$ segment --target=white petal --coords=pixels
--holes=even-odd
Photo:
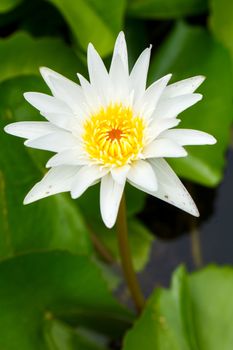
[[[196,94],[190,94],[174,97],[172,98],[162,99],[158,104],[154,114],[153,115],[154,118],[161,118],[165,119],[168,118],[172,118],[176,116],[183,111],[196,103],[202,99],[202,94],[198,94],[194,93]]]
[[[41,68],[40,70],[42,75],[49,86],[54,96],[58,99],[66,103],[72,110],[74,112],[78,115],[82,116],[85,111],[84,108],[84,98],[82,90],[80,86],[72,81],[53,71],[47,68]]]
[[[158,190],[155,192],[148,192],[148,193],[165,201],[191,214],[195,216],[199,216],[198,210],[194,202],[188,192],[183,185],[175,173],[167,163],[164,159],[154,159],[149,161],[154,169],[156,176],[158,180]]]
[[[34,92],[25,92],[24,95],[25,99],[33,106],[37,109],[42,112],[51,113],[70,113],[72,112],[70,108],[62,101],[52,96],[47,95],[42,93]]]
[[[110,70],[111,72],[113,62],[116,56],[119,55],[121,58],[123,64],[127,73],[128,73],[128,58],[127,47],[124,33],[121,31],[118,36],[115,43],[114,50]]]
[[[80,197],[86,190],[86,189],[92,185],[98,180],[104,176],[109,171],[98,166],[93,166],[87,165],[89,166],[84,166],[80,169],[76,175],[72,184],[71,191],[71,195],[73,199]]]
[[[60,166],[62,167],[51,168],[41,181],[36,184],[28,194],[24,200],[24,204],[28,204],[38,200],[58,193],[70,191],[72,182],[79,168],[70,166]]]
[[[103,102],[104,103],[109,103],[110,83],[108,73],[104,64],[101,58],[91,43],[88,46],[88,51],[87,55],[88,61],[88,69],[91,83],[97,91]]]
[[[57,91],[56,87],[56,83],[53,82],[55,81],[54,79],[58,80],[62,83],[69,89],[69,87],[74,87],[74,88],[78,85],[73,82],[59,73],[54,71],[49,68],[45,67],[40,67],[40,72],[42,76],[46,83],[49,87],[54,96],[58,98],[58,99],[62,99],[63,95],[59,93],[59,87]]]
[[[121,184],[125,183],[126,178],[127,174],[130,169],[130,166],[128,165],[126,165],[122,167],[119,167],[111,169],[111,173],[113,178],[117,183]]]
[[[185,145],[197,145],[210,144],[214,144],[216,143],[216,139],[211,135],[207,133],[200,131],[188,129],[171,129],[173,130],[168,130],[162,133],[161,137],[169,138],[177,143],[182,146]]]
[[[60,130],[53,125],[47,122],[28,122],[24,121],[26,122],[18,122],[7,125],[4,129],[7,133],[20,137],[30,139],[34,139],[54,132]]]
[[[143,152],[143,156],[146,158],[152,158],[171,157],[182,157],[187,156],[187,153],[185,149],[174,141],[168,139],[164,139],[160,138],[162,139],[157,139],[153,141],[144,148]]]
[[[141,53],[141,54],[135,64],[130,74],[129,80],[130,84],[130,90],[134,90],[134,96],[135,100],[139,99],[145,91],[146,88],[147,76],[149,65],[151,49],[151,47],[146,49]]]
[[[140,105],[144,107],[145,111],[149,109],[149,113],[146,113],[147,118],[149,118],[156,107],[157,104],[166,86],[172,75],[170,74],[169,74],[156,81],[151,85],[147,88],[141,100],[141,101],[135,103],[135,109],[140,109]]]
[[[120,184],[114,181],[110,173],[109,175],[104,176],[101,181],[100,196],[100,206],[102,218],[105,224],[108,228],[112,228],[114,225],[116,220],[119,207],[122,196],[124,190],[125,182],[124,184]]]
[[[100,108],[101,104],[101,101],[97,94],[96,90],[93,87],[86,78],[84,78],[81,74],[77,74],[81,85],[82,87],[85,99],[88,106],[92,111],[96,111],[96,109]]]
[[[200,86],[205,79],[205,77],[203,76],[195,76],[172,84],[166,87],[163,94],[163,98],[169,98],[192,93]]]
[[[77,139],[70,133],[64,131],[61,131],[53,133],[43,136],[33,140],[29,140],[24,143],[26,146],[43,150],[46,150],[54,152],[60,152],[67,149],[76,147],[77,145]]]
[[[128,103],[129,97],[128,99],[129,93],[129,79],[128,74],[122,61],[120,56],[116,55],[113,59],[109,75],[110,77],[111,82],[112,86],[112,100],[115,100],[116,102],[120,101],[121,102]]]
[[[170,128],[173,127],[177,126],[180,122],[181,121],[180,119],[172,118],[170,119],[162,119],[153,121],[148,127],[147,130],[147,137],[148,143],[152,141],[160,135],[161,133]]]
[[[51,167],[63,165],[83,165],[88,163],[88,159],[85,156],[82,149],[74,148],[73,149],[69,149],[56,154],[51,158],[49,160],[46,165],[46,167]]]
[[[128,180],[132,182],[135,185],[145,189],[149,191],[156,191],[157,189],[157,180],[154,172],[151,166],[147,161],[139,160],[138,161],[131,165],[130,171],[129,172],[127,176]]]
[[[53,124],[61,128],[66,130],[71,131],[78,125],[80,125],[80,120],[72,113],[48,113],[44,112],[40,114],[43,116],[49,121]]]

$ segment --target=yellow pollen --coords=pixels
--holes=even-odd
[[[105,108],[101,108],[98,112],[91,115],[84,123],[84,131],[82,136],[84,147],[92,161],[102,166],[115,167],[120,167],[124,165],[129,164],[133,161],[138,159],[144,145],[144,131],[145,127],[143,119],[139,116],[135,116],[131,108],[124,106],[121,104],[111,104]]]

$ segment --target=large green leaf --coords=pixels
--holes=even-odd
[[[0,82],[16,76],[34,74],[39,74],[39,66],[46,66],[59,72],[75,80],[76,72],[83,72],[84,70],[83,66],[74,53],[68,46],[66,46],[62,40],[51,38],[32,38],[29,34],[22,32],[17,32],[17,33],[8,38],[2,39],[0,41],[0,55],[1,59],[0,72]]]
[[[23,91],[31,90],[42,89],[41,80],[37,77],[21,77],[0,84],[0,97],[1,101],[0,110],[0,145],[1,149],[0,158],[0,254],[1,258],[21,252],[42,249],[52,249],[57,248],[68,249],[74,252],[86,253],[91,252],[91,245],[88,231],[83,218],[79,210],[72,201],[68,197],[61,195],[51,197],[28,206],[22,206],[23,199],[32,186],[43,177],[42,166],[38,166],[40,159],[44,161],[45,152],[31,150],[23,145],[23,140],[11,136],[4,133],[3,126],[8,123],[22,119],[36,120],[38,117],[38,112],[25,102],[22,95]],[[42,153],[44,157],[39,157]]]
[[[74,255],[64,252],[50,252],[48,253],[35,253],[10,259],[0,263],[0,348],[6,350],[25,349],[23,350],[51,349],[51,342],[48,342],[48,320],[54,320],[59,319],[67,322],[78,330],[85,329],[100,332],[109,336],[109,329],[113,328],[111,336],[120,336],[130,324],[131,316],[110,294],[99,270],[87,257]],[[50,334],[58,344],[65,340],[61,336],[61,327],[52,330]],[[54,349],[77,349],[77,344],[72,347],[54,347]]]
[[[195,15],[200,14],[206,11],[208,7],[208,3],[207,0],[129,0],[129,5],[128,10],[129,14],[136,17],[151,18],[161,19],[178,18],[190,15]]]
[[[4,13],[9,11],[16,7],[16,6],[22,2],[22,0],[1,0],[0,3],[0,13]]]
[[[161,289],[154,292],[147,305],[145,310],[140,319],[136,322],[134,328],[126,335],[124,350],[135,350],[139,349],[148,350],[220,350],[231,350],[233,342],[233,304],[232,300],[233,286],[233,269],[229,267],[217,268],[219,267],[211,266],[188,276],[183,268],[178,269],[174,276],[172,286],[170,290]]]
[[[69,0],[48,0],[51,2],[58,8],[65,18],[73,32],[74,36],[85,51],[89,42],[92,42],[100,53],[100,54],[104,56],[110,53],[113,47],[114,42],[118,33],[122,29],[125,4],[125,0],[111,0],[107,1],[103,0],[95,1],[97,0],[75,0],[77,1]]]
[[[218,39],[219,40],[229,49],[232,57],[233,59],[233,39],[232,41],[233,33],[233,23],[232,19],[233,7],[233,2],[228,0],[211,0],[210,2],[211,8],[211,10],[210,25],[214,33]]]
[[[233,117],[233,108],[232,104],[233,94],[233,84],[230,58],[227,51],[219,44],[215,42],[211,36],[202,28],[189,26],[183,23],[179,23],[161,47],[158,52],[154,57],[152,62],[150,78],[151,81],[168,73],[172,72],[174,81],[201,74],[206,76],[206,80],[199,90],[203,95],[203,100],[187,110],[181,116],[182,122],[180,127],[202,130],[214,135],[217,140],[217,144],[213,146],[198,146],[188,147],[189,156],[181,159],[172,160],[171,163],[178,174],[191,180],[209,186],[214,186],[219,183],[222,177],[225,163],[225,153],[229,143],[229,132]]]

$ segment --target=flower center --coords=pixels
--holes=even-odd
[[[108,139],[112,140],[110,141],[116,140],[114,139],[120,140],[122,135],[122,131],[120,129],[116,129],[114,128],[108,132]]]
[[[134,115],[132,109],[121,104],[111,104],[105,108],[101,108],[98,112],[91,115],[84,123],[84,131],[82,136],[84,147],[91,160],[101,165],[111,167],[118,167],[129,164],[133,161],[138,159],[144,145],[144,132],[145,126],[142,118]]]

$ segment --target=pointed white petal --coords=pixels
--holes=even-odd
[[[71,195],[73,199],[80,197],[86,190],[86,189],[92,185],[98,180],[104,176],[109,171],[98,166],[92,166],[88,165],[80,168],[80,169],[76,175],[72,184],[71,191]]]
[[[129,165],[126,165],[122,167],[117,168],[119,167],[111,169],[111,173],[113,178],[117,183],[121,184],[125,183],[126,178],[128,171],[129,173],[130,167]]]
[[[56,152],[60,152],[67,149],[76,147],[77,145],[77,139],[70,133],[64,131],[60,131],[58,132],[52,133],[48,135],[42,136],[36,139],[30,140],[25,141],[25,145],[29,147]]]
[[[83,165],[88,163],[88,159],[86,158],[83,150],[78,148],[72,148],[74,149],[69,149],[58,153],[54,155],[54,156],[50,158],[46,165],[46,167],[51,167],[63,165]]]
[[[110,70],[111,72],[113,62],[116,56],[119,55],[121,58],[123,64],[127,73],[128,73],[128,58],[127,47],[124,33],[121,31],[118,36],[115,43],[114,50]]]
[[[89,81],[80,74],[77,74],[83,91],[86,102],[88,106],[92,111],[96,111],[96,109],[100,108],[101,104],[101,102],[100,98],[99,98],[95,88],[89,83]]]
[[[100,196],[100,206],[102,218],[105,224],[108,228],[112,228],[114,225],[116,220],[120,202],[121,200],[125,184],[120,184],[114,181],[110,173],[109,175],[104,176],[101,181]]]
[[[33,106],[37,109],[42,112],[51,113],[72,113],[71,109],[62,101],[52,96],[47,95],[42,93],[34,92],[25,92],[24,95],[25,99]]]
[[[7,133],[20,137],[29,139],[33,139],[52,133],[60,130],[55,126],[47,122],[17,122],[7,125],[4,129]]]
[[[74,114],[70,113],[50,113],[42,112],[41,115],[45,117],[49,122],[59,127],[60,128],[70,131],[71,131],[77,126],[75,125],[80,125],[80,119],[75,116]]]
[[[214,144],[216,143],[216,139],[211,135],[207,133],[200,131],[189,129],[171,129],[173,130],[168,130],[162,133],[161,137],[169,138],[170,139],[182,146],[185,145],[199,145],[210,144]]]
[[[171,78],[172,74],[169,74],[156,81],[151,85],[147,88],[141,100],[141,101],[135,103],[135,109],[140,109],[140,105],[144,107],[145,109],[151,111],[148,113],[146,113],[147,118],[149,118],[156,107],[157,104],[168,82]]]
[[[84,98],[81,87],[77,84],[61,75],[47,68],[41,67],[40,71],[44,79],[50,88],[54,96],[58,99],[66,103],[72,110],[78,114],[83,114],[83,110]]]
[[[180,119],[172,118],[170,119],[162,119],[153,121],[148,127],[147,130],[147,140],[148,144],[156,138],[163,132],[168,129],[177,126],[180,122],[181,121]]]
[[[157,139],[153,141],[144,148],[143,152],[143,156],[146,158],[152,158],[171,157],[182,157],[187,156],[187,153],[185,149],[177,143],[171,140],[167,139],[164,139],[160,138],[162,139]]]
[[[195,76],[172,84],[166,87],[163,94],[163,98],[169,98],[192,93],[200,86],[205,79],[205,77],[203,76]]]
[[[158,180],[158,190],[155,192],[148,192],[148,193],[165,201],[191,214],[195,216],[199,216],[198,210],[194,202],[188,192],[183,185],[175,173],[167,163],[164,159],[154,159],[149,161],[154,169],[156,176]]]
[[[120,101],[121,102],[128,103],[129,89],[129,79],[128,74],[122,61],[120,56],[116,55],[113,59],[109,75],[110,77],[111,82],[112,86],[112,100],[115,100],[116,102]]]
[[[58,193],[70,191],[72,182],[79,168],[71,166],[60,166],[62,167],[51,168],[41,181],[36,184],[28,194],[24,200],[24,204],[28,204],[38,200]]]
[[[102,100],[102,101],[106,103],[109,102],[110,84],[108,73],[104,64],[101,58],[97,52],[92,44],[88,44],[88,51],[87,55],[88,61],[88,68],[90,79],[91,84],[95,88]]]
[[[172,118],[176,116],[183,111],[196,103],[202,99],[202,95],[194,93],[195,94],[189,94],[175,97],[171,98],[163,99],[159,102],[154,114],[153,113],[153,117],[154,119],[161,118],[165,119],[168,118]]]
[[[67,87],[71,86],[72,87],[76,87],[77,85],[75,83],[59,73],[49,68],[45,67],[40,67],[40,72],[42,76],[46,83],[49,87],[54,96],[61,100],[62,96],[56,88],[56,84],[54,84],[54,79],[59,80],[60,80],[61,84],[63,82]]]
[[[139,99],[145,91],[146,88],[147,76],[149,65],[151,49],[151,47],[146,49],[145,49],[141,54],[135,64],[130,74],[129,80],[130,86],[130,90],[134,90],[134,96],[135,100]]]
[[[132,164],[129,172],[127,175],[128,180],[135,184],[136,185],[149,191],[156,191],[157,189],[157,180],[154,172],[151,166],[147,161],[139,160]]]

